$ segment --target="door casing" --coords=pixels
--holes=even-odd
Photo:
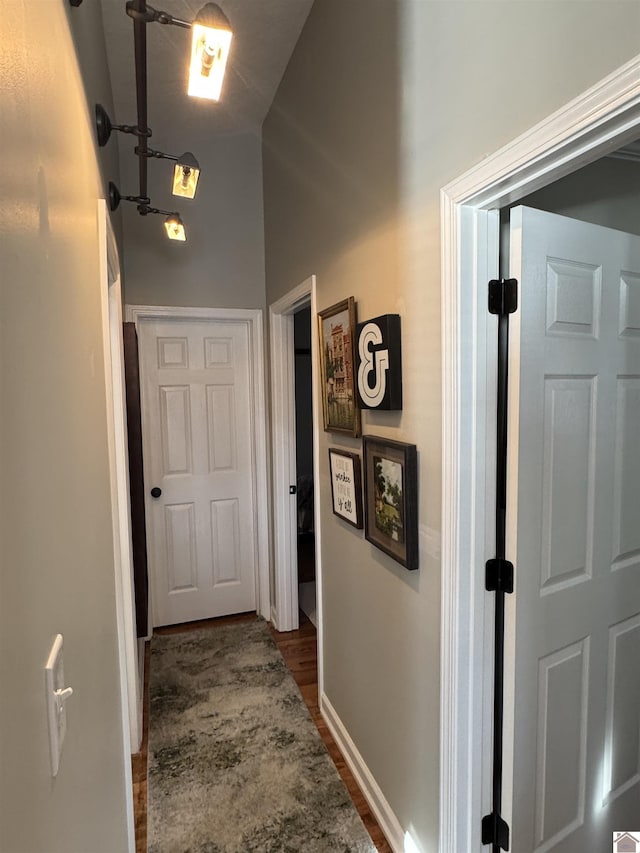
[[[273,485],[274,515],[274,556],[275,596],[272,608],[272,621],[279,631],[296,630],[299,617],[296,547],[297,543],[297,527],[295,519],[295,499],[289,493],[289,486],[294,480],[296,466],[294,370],[294,315],[302,306],[311,305],[311,342],[313,426],[314,512],[317,610],[318,616],[318,683],[321,696],[323,681],[322,649],[323,613],[322,608],[320,510],[317,492],[319,480],[319,463],[318,430],[319,406],[317,391],[317,331],[314,319],[316,315],[316,282],[313,274],[299,285],[270,306],[270,339]]]
[[[142,736],[142,695],[139,678],[139,645],[136,637],[129,502],[128,458],[124,393],[124,362],[122,336],[120,263],[115,237],[105,199],[98,199],[97,214],[100,266],[100,291],[105,381],[109,471],[111,491],[112,521],[114,552],[115,596],[123,741],[123,765],[125,792],[128,853],[135,851],[135,827],[133,807],[133,782],[130,756],[139,749]]]
[[[267,474],[266,412],[265,401],[263,313],[261,309],[223,309],[159,306],[127,305],[125,311],[126,320],[137,324],[144,319],[166,319],[211,321],[222,320],[246,323],[249,330],[250,364],[252,386],[250,390],[252,418],[253,449],[256,462],[253,478],[253,485],[255,501],[256,541],[256,598],[259,614],[266,619],[270,619],[269,520]]]
[[[621,147],[640,135],[640,56],[636,57],[441,190],[443,452],[442,531],[440,793],[440,852],[455,850],[481,851],[481,816],[490,812],[487,757],[491,746],[490,715],[493,643],[491,633],[493,601],[484,591],[484,563],[493,553],[492,509],[495,505],[495,349],[494,320],[486,310],[486,284],[499,274],[499,208],[510,204]],[[514,700],[505,692],[505,704]]]

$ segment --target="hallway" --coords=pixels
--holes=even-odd
[[[126,496],[117,483],[124,455],[117,419],[116,318],[134,308],[165,312],[250,312],[257,329],[251,389],[256,409],[255,495],[259,493],[260,614],[282,628],[298,610],[279,574],[272,496],[279,484],[288,507],[297,481],[272,462],[272,439],[282,424],[267,395],[273,381],[269,309],[313,278],[311,358],[320,363],[317,315],[351,299],[356,326],[387,315],[402,317],[402,411],[362,411],[362,433],[417,447],[415,502],[420,566],[412,572],[333,511],[329,451],[363,457],[363,437],[323,429],[324,384],[313,379],[314,462],[320,661],[311,627],[276,638],[328,748],[379,850],[482,853],[482,819],[492,815],[485,765],[490,654],[485,564],[493,528],[483,515],[493,474],[484,382],[496,345],[485,297],[486,282],[498,276],[498,208],[565,175],[640,137],[640,0],[596,0],[565,3],[413,0],[220,1],[237,34],[223,102],[204,104],[184,92],[185,31],[149,24],[149,115],[154,145],[168,153],[192,150],[202,170],[198,199],[173,201],[172,166],[161,157],[149,160],[149,192],[123,203],[140,188],[132,136],[118,133],[101,146],[95,120],[98,103],[121,128],[136,122],[132,20],[114,0],[6,0],[1,18],[0,109],[4,159],[0,174],[0,384],[1,388],[0,639],[3,692],[0,731],[0,853],[135,853],[131,753],[139,749],[143,702],[133,601]],[[528,800],[550,816],[548,833],[540,819],[517,850],[575,849],[574,828],[589,809],[604,828],[606,806],[640,794],[637,685],[640,607],[627,593],[619,599],[635,610],[600,631],[598,647],[583,633],[543,656],[547,685],[573,685],[573,718],[556,690],[557,718],[585,720],[569,741],[585,756],[561,767],[581,768],[562,815],[541,770]],[[640,565],[636,461],[624,466],[619,452],[612,499],[535,464],[529,467],[558,504],[576,513],[569,525],[546,524],[571,558],[566,572],[550,572],[545,548],[544,606],[566,588],[578,593],[613,577],[637,588]],[[582,259],[573,278],[549,263],[549,305],[578,314],[549,320],[551,346],[567,336],[599,346],[600,265]],[[568,383],[564,366],[552,370],[546,413],[581,411],[580,441],[567,441],[563,464],[603,444],[593,412],[602,396],[590,365]],[[640,370],[623,363],[607,413],[620,419],[607,437],[633,449],[640,409]],[[640,269],[626,263],[614,286],[620,305],[608,311],[615,340],[640,345]],[[267,54],[286,28],[294,53],[269,77],[247,73],[241,57]],[[169,240],[161,218],[146,215],[150,204],[183,215],[189,241]],[[592,756],[590,694],[607,729],[602,768]],[[169,516],[180,542],[189,542],[192,500],[187,496]],[[269,95],[264,109],[230,133],[231,122],[258,91]],[[186,421],[188,389],[178,373],[166,399]],[[45,690],[45,663],[65,643],[56,689]],[[591,509],[601,503],[618,515],[605,535],[591,523]],[[146,803],[146,755],[134,757],[136,802]],[[204,519],[235,517],[235,498],[224,497]],[[176,440],[170,470],[190,470],[184,444]],[[253,10],[282,12],[283,25],[258,26]],[[638,194],[626,180],[622,197],[637,222]],[[586,677],[592,660],[611,665],[607,679]],[[167,363],[182,364],[182,342],[168,343]],[[211,363],[224,364],[229,347],[209,346]],[[110,183],[120,189],[123,205],[110,211]],[[154,469],[146,479],[147,504],[157,487]],[[594,568],[592,540],[608,558]],[[363,802],[372,804],[389,846]],[[604,180],[602,204],[610,202],[611,181]],[[348,760],[363,793],[346,774]],[[568,482],[579,499],[563,499]],[[578,545],[563,535],[578,530]]]
[[[305,614],[300,612],[300,629],[286,633],[280,633],[270,625],[270,632],[284,660],[300,691],[308,710],[363,822],[379,853],[393,853],[391,849],[320,713],[318,702],[317,663],[317,631]],[[145,656],[144,734],[141,751],[132,757],[132,762],[136,835],[136,853],[147,853],[147,782],[149,715],[149,677],[150,643],[146,643]],[[155,633],[161,635],[175,634],[244,621],[253,621],[256,617],[251,613],[156,629]]]

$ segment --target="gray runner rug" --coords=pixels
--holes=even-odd
[[[150,669],[148,812],[149,853],[329,853],[375,853],[375,849],[264,621],[259,619],[153,638]]]

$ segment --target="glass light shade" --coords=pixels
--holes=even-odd
[[[169,239],[184,242],[186,241],[186,235],[184,225],[179,215],[173,214],[168,216],[164,223],[165,230]]]
[[[195,197],[200,171],[197,167],[183,162],[182,158],[176,164],[174,169],[172,189],[173,195],[180,196],[191,199]]]
[[[225,16],[216,4],[208,3],[199,13],[192,27],[192,42],[189,74],[188,95],[213,100],[219,100],[233,33]]]

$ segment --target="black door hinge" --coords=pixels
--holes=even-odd
[[[514,585],[514,567],[512,563],[505,559],[494,558],[487,561],[486,566],[485,587],[487,591],[497,591],[507,593],[513,593]]]
[[[517,309],[518,305],[518,283],[517,279],[500,279],[489,281],[488,288],[488,309],[491,314],[502,316],[514,313]]]
[[[482,844],[500,848],[506,851],[509,851],[509,828],[507,824],[499,814],[493,812],[482,819]]]

